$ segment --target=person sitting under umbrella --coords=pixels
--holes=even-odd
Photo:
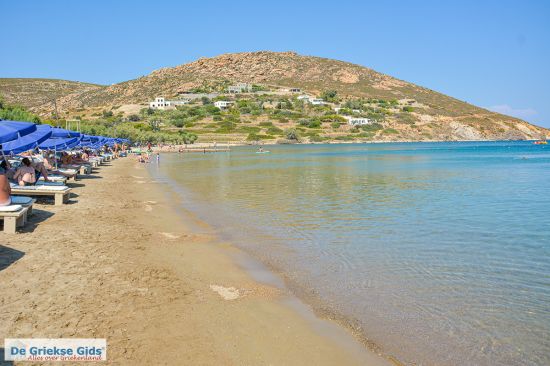
[[[33,185],[37,182],[36,175],[36,171],[34,167],[33,167],[29,158],[26,157],[22,159],[22,165],[18,169],[14,176],[14,180],[18,181],[18,184],[21,186]]]

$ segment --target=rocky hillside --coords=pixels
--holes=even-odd
[[[53,100],[69,95],[78,95],[86,92],[103,88],[103,86],[94,84],[54,79],[8,78],[0,78],[0,95],[5,99],[7,103],[21,105],[43,114],[53,111]]]
[[[550,132],[515,118],[494,113],[431,90],[400,80],[365,67],[341,61],[301,55],[291,52],[251,52],[249,53],[226,54],[211,58],[201,58],[194,62],[174,67],[157,70],[144,77],[108,86],[56,81],[60,84],[58,88],[49,81],[35,79],[29,84],[36,84],[37,88],[22,88],[18,93],[16,86],[21,84],[21,79],[0,79],[0,91],[8,101],[14,101],[30,107],[37,113],[51,113],[51,99],[56,95],[59,110],[67,112],[92,108],[144,103],[158,96],[173,97],[182,92],[209,84],[224,82],[244,82],[274,86],[299,88],[310,94],[317,95],[327,90],[335,90],[344,101],[356,99],[409,100],[415,108],[413,113],[390,115],[385,122],[385,127],[399,131],[392,139],[419,140],[431,139],[452,140],[502,139],[536,139]],[[14,80],[10,85],[9,80]]]

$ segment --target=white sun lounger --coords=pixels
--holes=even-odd
[[[19,186],[15,184],[11,184],[11,190],[13,195],[34,196],[54,196],[55,205],[62,205],[63,203],[67,203],[70,197],[71,188],[66,186],[52,185]]]
[[[74,169],[68,168],[59,168],[58,171],[66,174],[70,174],[73,175],[69,179],[73,181],[76,181],[78,173],[78,171]]]
[[[49,174],[48,177],[49,181],[59,183],[59,182],[65,184],[67,180],[67,177],[60,175],[53,175]],[[44,181],[44,177],[42,175],[39,179],[39,182],[43,182]]]
[[[17,204],[13,204],[9,206],[0,206],[0,219],[3,219],[4,223],[3,232],[10,234],[16,234],[16,228],[24,225],[27,219],[28,208]]]

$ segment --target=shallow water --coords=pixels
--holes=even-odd
[[[186,207],[214,226],[221,235],[282,271],[294,282],[319,298],[331,309],[360,325],[368,338],[403,361],[429,365],[550,365],[550,146],[538,146],[525,142],[486,142],[482,143],[424,143],[280,146],[268,147],[270,154],[255,154],[255,149],[246,147],[232,149],[231,153],[163,155],[159,166],[151,165],[152,174],[174,185],[184,197]]]

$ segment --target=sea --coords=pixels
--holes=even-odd
[[[259,154],[256,147],[237,147],[228,152],[176,154],[164,154],[159,164],[151,163],[150,170],[155,178],[171,186],[182,196],[181,205],[214,228],[218,234],[279,273],[301,298],[352,327],[387,355],[391,355],[406,364],[429,365],[550,365],[550,145],[506,141],[502,142],[465,142],[285,145],[263,147],[269,152]]]

